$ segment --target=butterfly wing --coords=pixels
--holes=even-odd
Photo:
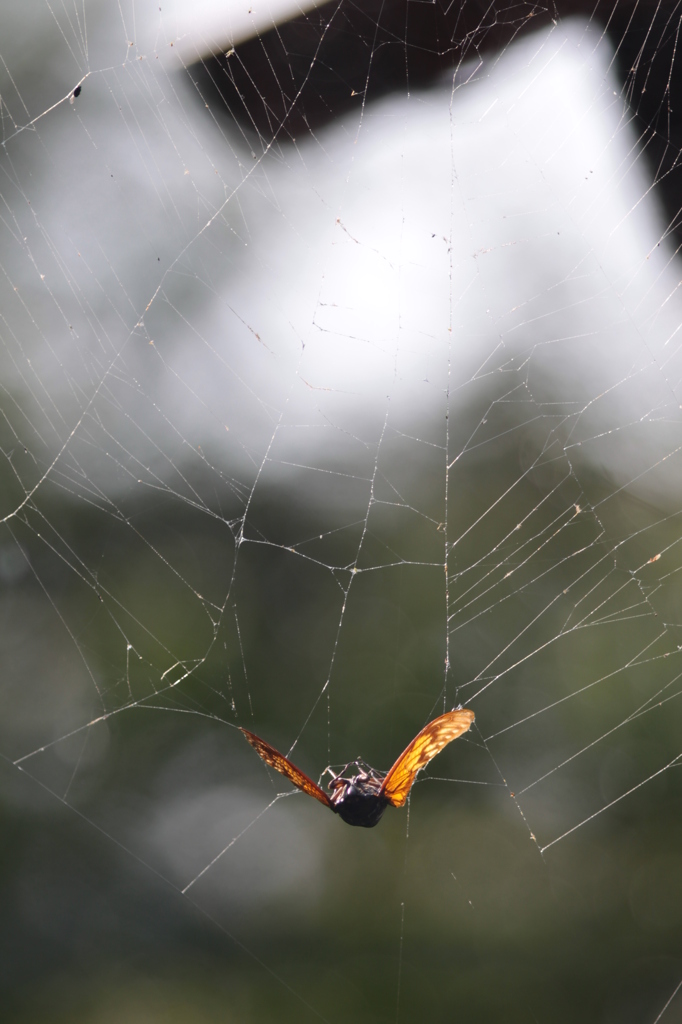
[[[270,745],[253,733],[241,727],[243,734],[265,763],[276,770],[290,780],[297,788],[310,795],[325,805],[331,808],[332,806],[329,798],[322,789],[283,755]]]
[[[417,774],[422,769],[447,745],[469,729],[475,718],[474,712],[467,709],[458,709],[445,714],[427,724],[407,747],[389,771],[382,785],[381,794],[394,806],[399,807],[404,805]]]

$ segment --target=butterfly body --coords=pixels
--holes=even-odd
[[[389,803],[388,799],[381,792],[383,777],[370,768],[368,772],[362,769],[359,774],[353,776],[349,779],[334,777],[329,785],[331,809],[341,817],[344,822],[353,826],[373,827],[378,823]]]
[[[255,734],[243,728],[242,732],[264,762],[286,777],[300,790],[315,798],[352,826],[375,827],[388,805],[399,807],[404,806],[416,776],[446,745],[469,729],[474,720],[474,713],[468,709],[458,708],[441,716],[429,723],[415,737],[386,774],[378,772],[359,761],[347,766],[338,775],[327,769],[332,777],[326,792],[276,749]],[[357,768],[357,773],[344,777],[352,768]]]

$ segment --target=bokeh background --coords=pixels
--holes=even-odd
[[[396,4],[359,11],[343,3],[302,13],[245,5],[115,3],[15,4],[1,3],[0,296],[0,771],[3,1019],[19,1022],[483,1021],[674,1022],[682,1012],[682,874],[680,870],[680,480],[679,258],[675,248],[675,121],[667,113],[677,20],[673,4],[613,23],[570,8],[546,20],[536,8]],[[428,767],[404,811],[389,810],[376,830],[353,829],[267,771],[235,727],[246,726],[276,745],[312,776],[359,756],[384,771],[428,719],[461,702],[476,712],[476,726]]]

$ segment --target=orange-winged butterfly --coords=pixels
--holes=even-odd
[[[313,797],[336,813],[349,825],[372,827],[377,824],[389,804],[398,807],[404,806],[416,776],[445,746],[468,730],[474,721],[474,714],[471,710],[459,708],[436,718],[425,726],[411,742],[385,775],[367,766],[361,761],[353,762],[336,775],[327,769],[332,776],[328,794],[277,750],[253,733],[242,728],[242,732],[264,762],[285,776],[299,789]],[[357,769],[356,773],[344,778],[344,773],[353,768]]]

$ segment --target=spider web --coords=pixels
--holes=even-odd
[[[3,817],[3,1001],[15,1020],[372,1021],[428,1020],[672,1021],[680,1011],[680,633],[679,584],[682,496],[675,92],[678,7],[542,8],[536,5],[346,4],[323,7],[45,3],[3,6],[0,289],[1,611],[0,755]],[[237,728],[254,730],[312,776],[360,757],[384,772],[427,721],[460,703],[476,712],[475,727],[420,774],[406,811],[389,808],[377,830],[351,829],[263,766]]]

